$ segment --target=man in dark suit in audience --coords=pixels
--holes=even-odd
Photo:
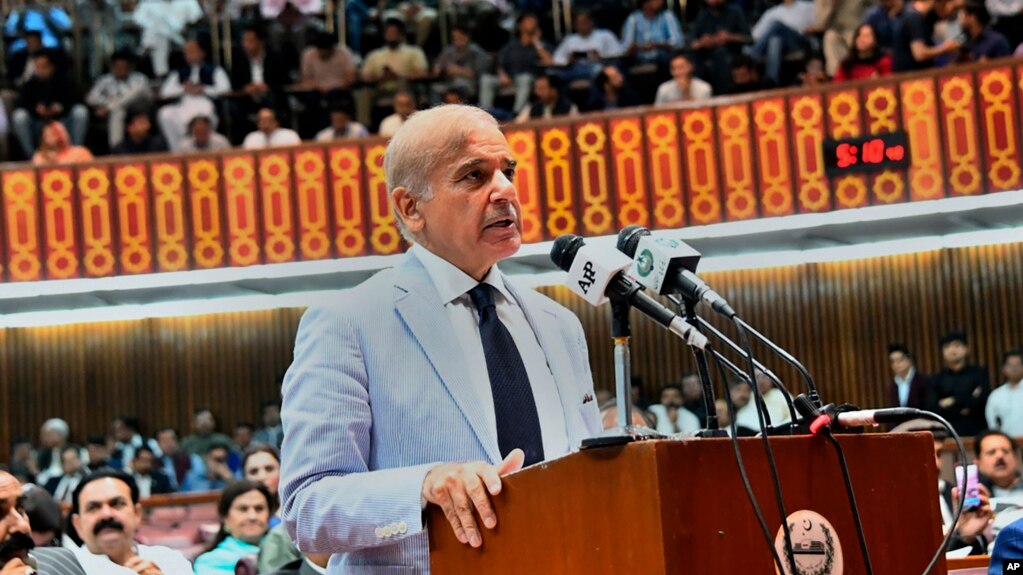
[[[896,407],[925,408],[926,396],[930,383],[926,375],[915,369],[913,356],[907,347],[903,344],[890,344],[887,349],[891,368],[894,376],[889,385],[889,407]]]
[[[136,482],[141,498],[147,498],[153,495],[170,493],[173,491],[169,477],[160,470],[154,467],[156,458],[151,448],[147,445],[143,445],[136,448],[128,472]]]
[[[966,335],[961,332],[950,332],[940,339],[940,343],[945,367],[933,376],[927,403],[928,409],[947,419],[961,436],[973,436],[986,429],[985,409],[990,387],[990,379],[986,368],[976,365],[968,364],[969,350]]]
[[[265,33],[260,27],[254,26],[244,30],[242,37],[242,50],[236,51],[231,72],[231,82],[233,93],[245,93],[231,98],[230,104],[234,112],[234,117],[243,123],[238,128],[238,133],[248,133],[256,127],[250,119],[260,108],[267,107],[276,111],[279,116],[285,111],[286,100],[283,90],[290,82],[288,65],[282,56],[267,49],[265,39]]]
[[[81,460],[80,449],[72,444],[63,448],[61,455],[63,474],[49,479],[46,483],[45,488],[60,503],[70,503],[75,490],[85,474]]]

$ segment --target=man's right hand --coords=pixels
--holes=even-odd
[[[19,558],[15,558],[10,560],[1,567],[0,568],[0,575],[24,575],[28,573],[32,573],[26,565]]]
[[[497,519],[488,497],[499,495],[502,487],[501,477],[521,469],[524,462],[524,451],[514,448],[500,464],[494,465],[482,462],[444,464],[430,470],[424,479],[422,495],[426,501],[441,507],[459,541],[477,547],[482,545],[481,533],[473,513],[474,507],[487,529],[496,527]]]

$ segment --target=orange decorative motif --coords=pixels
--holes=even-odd
[[[1015,107],[1012,96],[1013,92],[1012,69],[1002,68],[982,72],[978,74],[979,90],[978,90],[985,158],[987,167],[987,180],[988,192],[1015,190],[1022,188],[1020,161],[1019,130],[1013,128],[1019,126],[1020,116]]]
[[[331,242],[328,236],[329,222],[329,214],[326,189],[325,166],[323,150],[304,150],[295,154],[296,195],[298,200],[298,222],[300,238],[300,253],[303,260],[329,258]]]
[[[587,122],[576,127],[575,135],[576,147],[578,151],[579,181],[579,191],[581,196],[583,233],[589,235],[604,235],[614,232],[614,219],[612,215],[608,177],[607,154],[608,139],[605,125],[601,122]]]
[[[193,254],[197,267],[202,268],[220,267],[224,265],[224,257],[223,236],[218,187],[220,176],[217,164],[209,159],[190,159],[187,164],[187,170],[190,193],[193,239]]]
[[[546,206],[546,238],[551,239],[562,234],[575,233],[577,226],[574,203],[574,191],[571,171],[570,156],[572,152],[571,140],[566,126],[542,130],[540,135],[544,177],[546,184],[545,202]]]
[[[618,206],[618,228],[634,225],[648,226],[650,217],[643,156],[643,140],[641,124],[638,117],[613,119],[610,123],[616,198]]]
[[[41,279],[41,255],[39,234],[38,205],[35,171],[31,169],[4,172],[3,181],[3,194],[6,223],[8,258],[8,274],[11,281],[29,281]]]
[[[259,154],[259,166],[264,242],[264,251],[267,263],[278,263],[295,260],[294,224],[293,222],[289,158],[286,152],[271,152]]]
[[[749,108],[745,104],[717,107],[717,119],[720,137],[720,154],[722,169],[724,194],[726,205],[726,214],[729,220],[741,220],[756,217],[757,201],[753,194],[754,180],[751,141]]]
[[[223,165],[225,185],[225,213],[227,217],[227,225],[230,266],[246,266],[260,263],[261,252],[258,237],[258,222],[256,214],[256,188],[255,165],[253,157],[248,154],[225,156]]]
[[[141,162],[114,166],[114,190],[117,204],[120,259],[122,273],[129,274],[147,273],[152,271],[152,251],[147,187],[148,182],[144,166]]]
[[[334,242],[338,255],[350,257],[366,254],[366,242],[361,175],[362,166],[359,154],[360,149],[356,146],[344,146],[330,149],[330,159],[331,177],[333,184],[334,220]]]
[[[830,125],[830,137],[836,139],[853,138],[861,135],[861,116],[860,103],[855,90],[844,90],[837,92],[832,92],[827,95],[828,109],[827,117]],[[832,183],[836,205],[841,208],[853,208],[865,206],[868,202],[866,176],[853,174],[838,177]]]
[[[513,156],[517,163],[515,183],[518,194],[522,212],[520,216],[522,227],[522,241],[528,243],[543,241],[543,227],[541,223],[540,191],[538,162],[536,152],[535,132],[531,130],[512,130],[505,133]]]
[[[793,200],[788,135],[785,125],[784,101],[781,97],[753,102],[753,106],[756,146],[760,180],[759,185],[761,192],[761,209],[763,214],[767,216],[787,215],[793,213]]]
[[[941,152],[940,131],[938,123],[934,84],[931,78],[904,81],[900,86],[903,116],[903,126],[907,134],[909,149],[912,159],[910,170],[910,195],[913,200],[937,199],[944,196],[944,182],[941,172]]]
[[[979,166],[980,159],[977,122],[974,106],[975,100],[972,79],[969,75],[960,74],[939,79],[941,111],[944,126],[945,158],[948,169],[948,183],[953,195],[974,195],[981,192],[982,178]]]
[[[157,243],[156,254],[158,271],[180,271],[188,268],[188,251],[185,245],[186,235],[186,225],[183,190],[182,185],[184,179],[181,162],[160,161],[151,164],[151,184],[153,191],[153,208]]]
[[[866,115],[867,131],[870,135],[894,132],[900,127],[897,122],[898,116],[898,103],[895,83],[891,84],[872,87],[866,93],[864,109]],[[879,204],[888,204],[905,200],[905,176],[904,171],[896,171],[888,169],[873,177],[871,187],[875,202]]]
[[[367,183],[369,199],[370,244],[375,253],[385,255],[400,252],[402,238],[401,238],[390,202],[389,192],[383,167],[383,159],[386,147],[383,143],[366,147],[366,156]]]
[[[84,252],[83,265],[86,275],[90,277],[100,277],[113,275],[116,261],[113,244],[111,181],[106,167],[93,166],[79,171],[78,183],[81,205],[80,213]]]
[[[49,279],[64,279],[79,276],[75,219],[74,212],[74,187],[70,168],[53,168],[40,170],[40,186],[43,208],[44,238],[46,269],[46,274]]]
[[[825,177],[822,150],[824,134],[822,98],[818,95],[804,95],[790,98],[789,103],[794,159],[794,173],[797,179],[796,188],[801,212],[817,212],[826,211],[830,206],[830,191]]]
[[[651,170],[651,182],[654,226],[661,228],[676,228],[685,225],[685,208],[683,202],[683,179],[677,128],[678,122],[677,113],[653,113],[645,116],[647,145]]]
[[[717,169],[718,161],[715,143],[714,122],[712,111],[708,109],[686,110],[681,112],[681,134],[685,159],[690,220],[695,224],[705,224],[721,222],[721,201],[718,193],[719,185]]]

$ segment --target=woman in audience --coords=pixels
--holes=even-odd
[[[272,498],[272,507],[279,510],[270,519],[269,525],[271,529],[280,524],[278,491],[280,468],[280,458],[277,449],[272,446],[264,444],[257,444],[247,450],[244,455],[242,466],[245,479],[259,482],[266,486]]]
[[[234,575],[237,562],[245,556],[258,554],[260,550],[259,546],[267,532],[269,519],[275,510],[271,507],[272,497],[266,486],[259,482],[248,480],[241,480],[227,486],[223,491],[218,506],[218,512],[221,518],[221,528],[210,549],[198,557],[193,564],[196,575]]]
[[[855,34],[854,45],[849,57],[840,65],[833,79],[837,82],[875,78],[892,74],[892,63],[891,56],[883,52],[878,45],[876,32],[872,24],[865,23],[860,25]]]
[[[91,152],[85,147],[72,145],[70,136],[63,124],[57,121],[52,121],[45,126],[42,131],[40,146],[32,159],[34,165],[41,165],[65,164],[89,161],[93,159]]]

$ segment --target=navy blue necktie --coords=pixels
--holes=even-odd
[[[493,396],[498,442],[501,455],[505,457],[515,448],[521,448],[525,454],[525,466],[545,460],[541,432],[537,409],[526,369],[521,356],[509,331],[497,315],[492,288],[489,284],[481,283],[468,292],[479,313],[479,329]]]

